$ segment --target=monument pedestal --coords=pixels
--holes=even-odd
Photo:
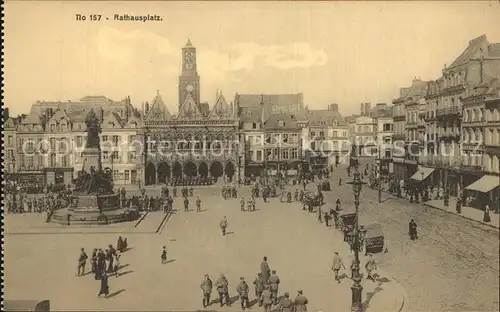
[[[84,169],[88,171],[92,167],[94,167],[95,171],[101,171],[102,169],[101,157],[101,153],[99,149],[97,148],[87,148],[83,151],[84,165]]]
[[[106,195],[82,195],[74,196],[68,208],[59,210],[56,210],[52,216],[51,221],[61,224],[68,225],[108,224],[120,222],[132,221],[137,219],[139,213],[134,209],[120,207],[118,201],[118,195],[114,194],[108,194]]]

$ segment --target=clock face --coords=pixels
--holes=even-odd
[[[194,87],[190,84],[189,83],[186,87],[186,91],[191,92],[194,90]]]

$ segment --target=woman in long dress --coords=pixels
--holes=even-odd
[[[483,218],[483,222],[489,223],[490,221],[491,223],[490,210],[489,205],[485,205],[484,215]]]
[[[106,296],[110,295],[109,294],[109,290],[108,277],[106,273],[103,273],[101,277],[100,290],[98,294],[98,298],[99,297],[103,294]]]

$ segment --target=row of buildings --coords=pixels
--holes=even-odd
[[[393,152],[393,173],[398,180],[416,180],[443,187],[456,197],[463,189],[480,192],[480,201],[485,202],[485,197],[492,199],[499,196],[494,193],[500,183],[500,43],[491,44],[484,35],[470,41],[466,49],[448,66],[444,66],[441,77],[430,81],[424,81],[416,77],[410,86],[401,88],[399,97],[393,101],[393,114],[394,132],[392,138],[394,142],[401,142],[404,149],[394,147]]]
[[[286,173],[290,175],[347,162],[350,148],[345,141],[349,139],[349,126],[338,110],[338,104],[332,104],[323,110],[309,110],[304,103],[303,94],[236,94],[233,101],[228,101],[222,93],[218,90],[214,106],[200,100],[200,77],[197,72],[196,49],[189,40],[182,49],[182,66],[178,87],[179,100],[177,112],[173,113],[166,106],[159,92],[151,102],[142,103],[141,110],[132,105],[130,97],[115,102],[103,96],[87,96],[75,102],[52,102],[40,101],[33,104],[29,113],[14,117],[5,115],[4,161],[6,177],[23,182],[33,182],[43,184],[68,184],[85,165],[82,153],[86,138],[86,117],[92,109],[101,121],[101,147],[103,167],[112,171],[115,184],[157,184],[171,178],[188,176],[211,177],[227,176],[236,179],[254,175]]]

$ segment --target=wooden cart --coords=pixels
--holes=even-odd
[[[383,229],[381,224],[376,223],[364,226],[363,238],[361,248],[361,250],[365,255],[369,253],[380,253],[384,251],[385,243]]]

